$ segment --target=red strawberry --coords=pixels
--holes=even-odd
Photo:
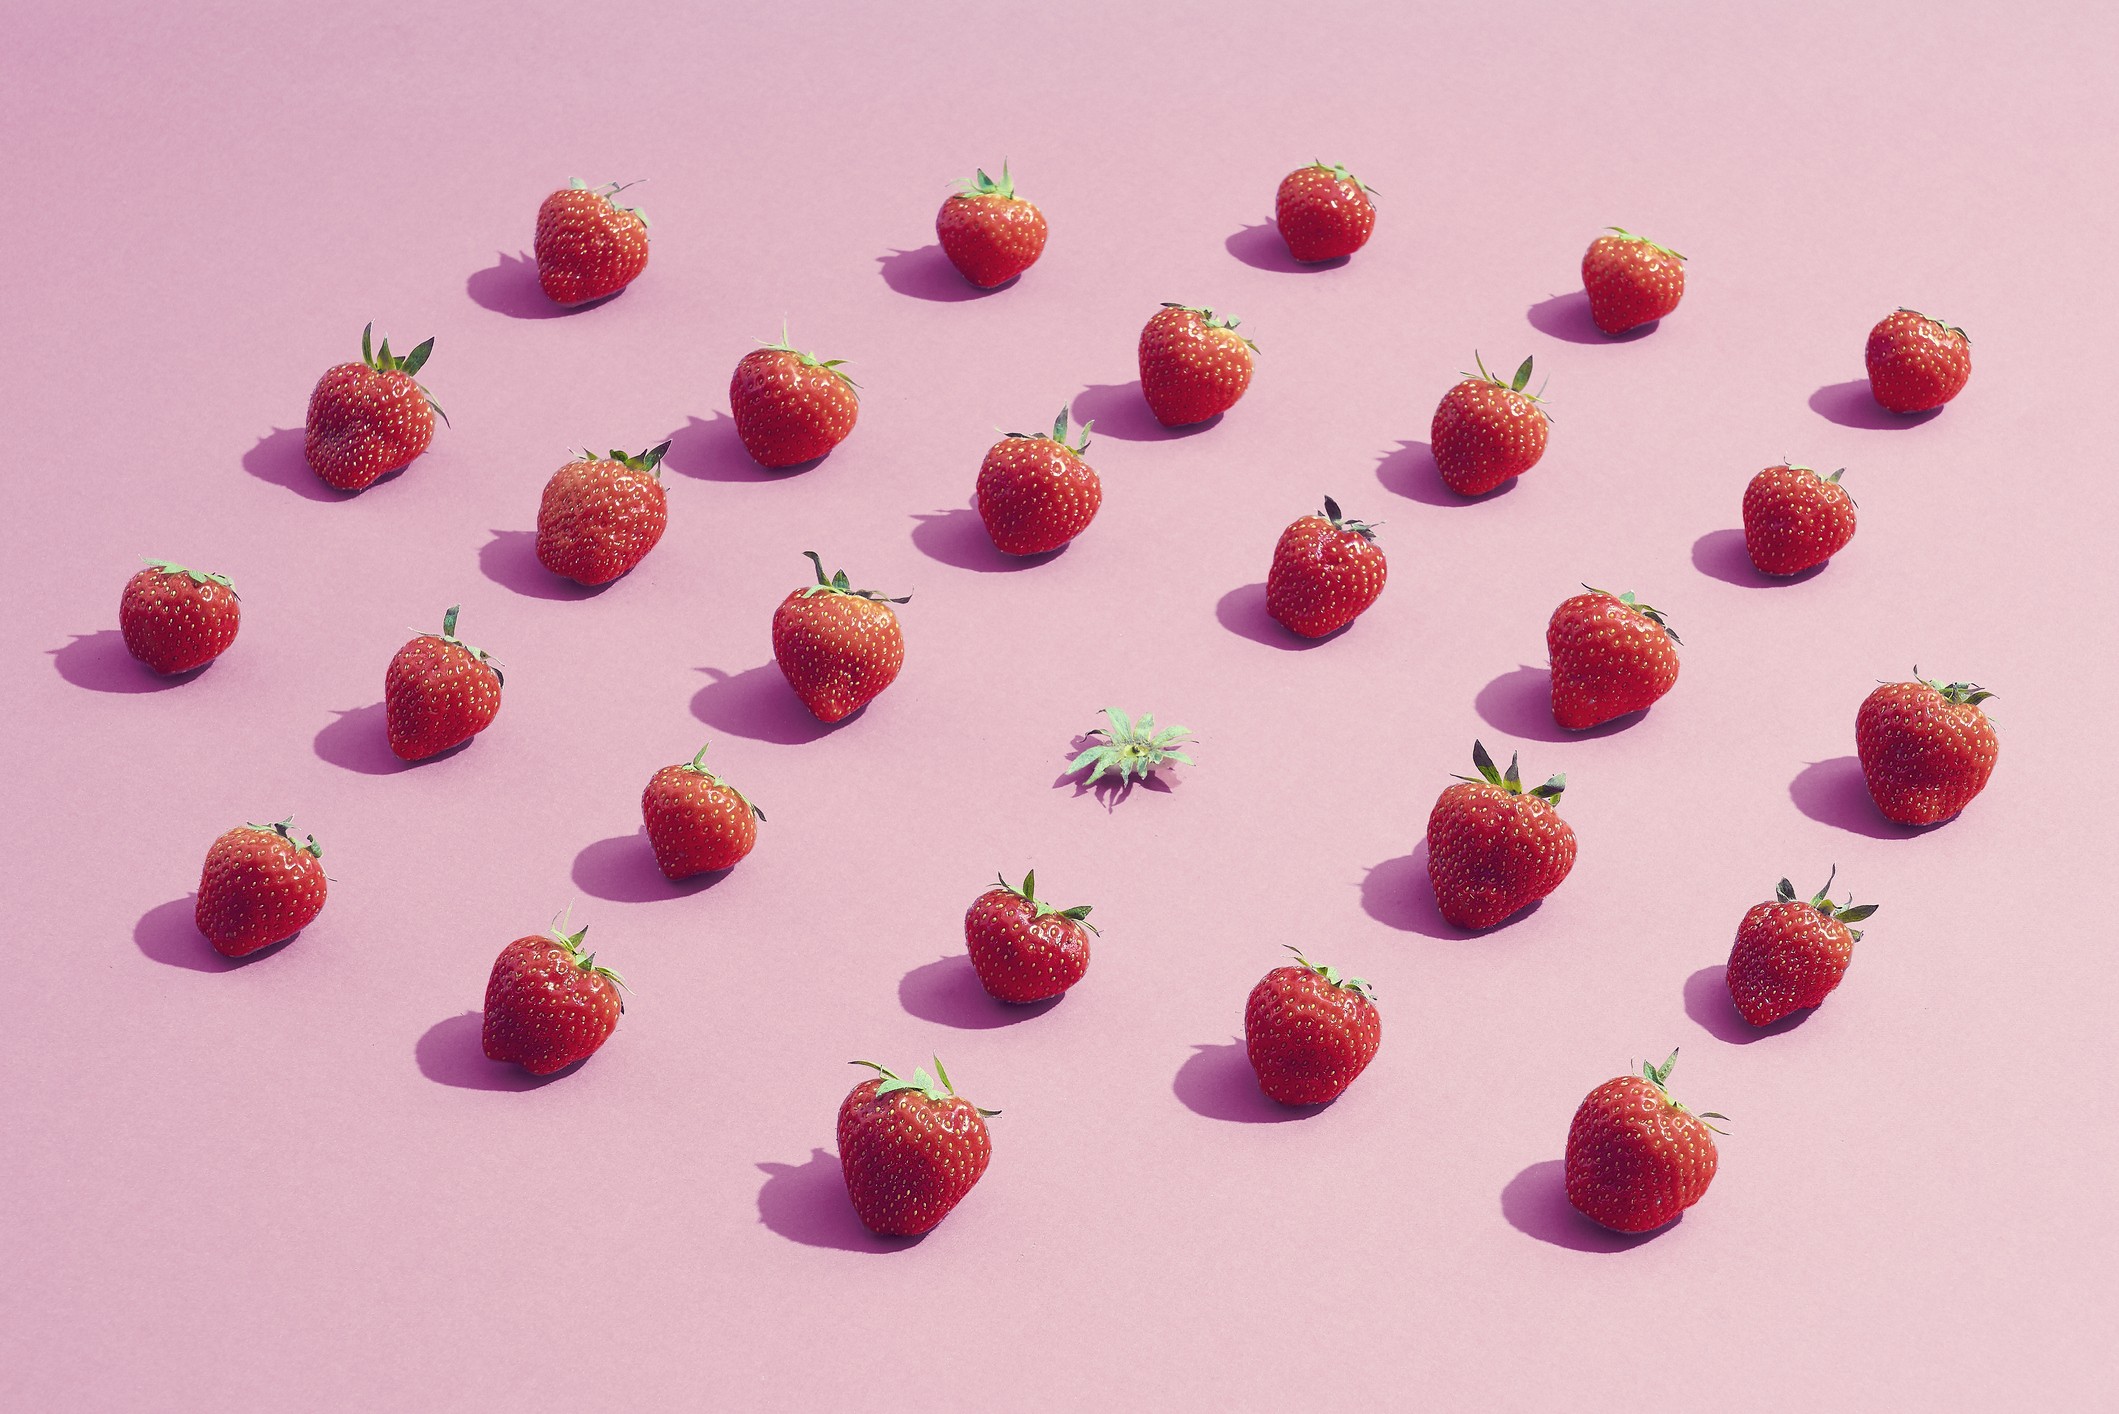
[[[362,362],[342,364],[327,370],[314,388],[307,412],[305,445],[306,461],[324,483],[341,491],[359,491],[407,465],[429,448],[439,406],[414,376],[430,357],[434,342],[431,337],[403,356],[393,356],[386,336],[378,351],[371,351],[372,324],[362,332]]]
[[[1200,423],[1223,413],[1242,397],[1250,382],[1257,348],[1251,340],[1234,332],[1240,320],[1218,318],[1213,311],[1168,303],[1143,327],[1138,350],[1141,387],[1153,414],[1165,428]]]
[[[241,623],[238,599],[229,578],[157,560],[131,577],[122,591],[119,618],[123,639],[130,654],[156,672],[171,675],[191,672],[212,662],[232,644]]]
[[[602,299],[623,290],[644,271],[649,255],[648,223],[643,211],[618,206],[610,199],[625,188],[616,182],[591,190],[578,177],[546,198],[539,208],[533,245],[540,285],[547,296],[561,305],[571,306]]]
[[[1878,323],[1869,334],[1864,355],[1874,399],[1890,412],[1906,414],[1937,408],[1956,397],[1966,385],[1971,371],[1970,341],[1966,331],[1902,307]]]
[[[1062,548],[1090,524],[1101,505],[1101,484],[1096,472],[1081,459],[1087,452],[1090,424],[1082,424],[1080,444],[1070,446],[1067,441],[1069,413],[1063,406],[1050,435],[1009,433],[987,452],[975,486],[979,513],[998,549],[1013,555],[1038,555]]]
[[[1302,262],[1318,262],[1350,256],[1367,242],[1373,232],[1376,210],[1372,192],[1344,167],[1319,161],[1288,174],[1279,185],[1275,205],[1275,221],[1294,258]]]
[[[238,958],[293,937],[315,918],[326,902],[327,882],[320,863],[321,849],[312,836],[299,846],[293,841],[290,818],[269,826],[248,824],[227,831],[213,843],[205,860],[195,908],[195,925],[221,955]]]
[[[1662,1065],[1644,1064],[1641,1077],[1621,1076],[1594,1088],[1576,1110],[1567,1139],[1565,1174],[1567,1197],[1577,1210],[1598,1223],[1622,1233],[1643,1233],[1671,1222],[1701,1199],[1715,1175],[1718,1157],[1708,1120],[1727,1117],[1711,1111],[1695,1117],[1664,1088],[1677,1054],[1674,1050]]]
[[[590,1056],[611,1036],[623,1012],[622,978],[581,949],[587,928],[568,935],[558,922],[549,936],[527,935],[507,945],[496,958],[485,995],[482,1038],[485,1055],[495,1061],[517,1063],[534,1075],[549,1075]]]
[[[1600,331],[1611,336],[1660,319],[1675,310],[1684,292],[1684,255],[1618,228],[1608,228],[1613,233],[1596,238],[1582,257],[1582,279],[1590,301],[1592,318]]]
[[[934,1078],[921,1068],[908,1080],[873,1062],[852,1062],[876,1070],[878,1076],[858,1083],[843,1100],[838,1116],[837,1137],[843,1174],[851,1201],[863,1225],[883,1236],[914,1236],[928,1232],[941,1222],[981,1178],[991,1157],[990,1137],[984,1120],[1000,1112],[980,1108],[956,1095],[938,1058]]]
[[[1726,971],[1726,982],[1737,1010],[1753,1026],[1766,1026],[1798,1010],[1816,1007],[1840,984],[1861,931],[1847,926],[1872,916],[1879,905],[1832,904],[1828,896],[1832,880],[1807,902],[1800,901],[1788,879],[1780,880],[1774,901],[1750,907],[1739,926]]]
[[[548,570],[586,585],[606,584],[633,570],[659,541],[667,524],[666,492],[659,476],[659,464],[671,443],[666,441],[635,456],[613,448],[605,460],[586,452],[554,473],[544,489],[538,517],[537,555]]]
[[[755,846],[757,822],[766,818],[740,791],[703,768],[706,745],[687,763],[658,769],[643,792],[642,808],[648,836],[659,868],[671,881],[730,868],[747,856]]]
[[[1649,707],[1672,688],[1679,674],[1678,638],[1655,607],[1639,604],[1631,591],[1618,595],[1585,586],[1588,592],[1563,601],[1552,616],[1546,635],[1552,675],[1552,709],[1557,724],[1577,732]]]
[[[1035,898],[1033,870],[1018,890],[1003,879],[976,899],[967,912],[964,923],[967,951],[981,982],[990,995],[1003,1002],[1026,1004],[1062,995],[1082,978],[1090,962],[1090,935],[1098,930],[1085,921],[1092,908],[1085,905],[1060,910]]]
[[[1548,418],[1539,405],[1539,395],[1524,393],[1534,361],[1526,357],[1509,383],[1489,373],[1475,356],[1480,376],[1468,377],[1447,392],[1436,409],[1431,428],[1432,452],[1444,484],[1462,496],[1483,495],[1535,466],[1545,451],[1549,428]]]
[[[850,589],[844,570],[828,578],[816,552],[803,552],[816,565],[817,583],[791,592],[776,610],[771,627],[775,659],[796,695],[822,722],[838,722],[870,702],[893,682],[903,664],[904,644],[899,622],[889,605],[907,603],[910,596],[889,599],[873,591]]]
[[[750,455],[764,467],[777,469],[795,466],[824,457],[853,430],[859,409],[855,383],[839,369],[843,360],[819,360],[812,354],[791,349],[784,334],[781,342],[754,350],[739,361],[731,380],[730,399],[738,434]]]
[[[1553,776],[1543,785],[1524,791],[1515,754],[1505,774],[1498,770],[1481,742],[1475,741],[1473,759],[1482,779],[1462,778],[1439,795],[1427,824],[1428,869],[1440,913],[1451,924],[1474,932],[1492,928],[1554,891],[1568,876],[1576,857],[1576,836],[1556,811],[1567,780],[1563,774]]]
[[[1370,984],[1361,978],[1344,978],[1333,968],[1309,962],[1298,949],[1291,947],[1296,964],[1275,968],[1257,983],[1246,1002],[1245,1025],[1247,1053],[1265,1095],[1285,1105],[1312,1105],[1330,1102],[1342,1094],[1373,1058],[1380,1044],[1381,1024]]]
[[[1885,817],[1906,824],[1927,825],[1954,817],[1985,787],[1998,757],[1998,740],[1993,726],[1978,705],[1994,695],[1973,683],[1916,681],[1880,685],[1861,703],[1856,722],[1857,749],[1870,794]]]
[[[1108,772],[1115,774],[1122,789],[1135,780],[1145,781],[1164,763],[1194,764],[1192,757],[1172,748],[1191,733],[1181,725],[1157,729],[1153,715],[1147,712],[1132,720],[1122,710],[1110,707],[1103,710],[1111,727],[1091,729],[1082,735],[1094,743],[1081,751],[1062,775],[1071,775],[1087,767],[1092,769],[1083,786],[1093,786]]]
[[[1040,257],[1048,237],[1047,223],[1036,205],[1016,196],[1006,162],[999,183],[982,171],[943,203],[936,217],[936,233],[947,258],[968,281],[982,288],[995,288],[1027,270]]]
[[[447,609],[441,635],[418,635],[401,648],[388,666],[385,683],[388,736],[393,753],[405,761],[422,760],[468,741],[489,726],[500,707],[502,675],[482,650],[469,646],[454,636],[460,606]]]
[[[1268,578],[1266,602],[1269,615],[1292,632],[1307,638],[1321,638],[1349,625],[1374,603],[1384,588],[1387,572],[1385,556],[1375,541],[1375,526],[1343,517],[1336,503],[1326,496],[1322,515],[1302,517],[1288,526],[1278,541]]]
[[[1844,469],[1823,476],[1810,468],[1785,464],[1761,470],[1746,487],[1742,508],[1746,546],[1753,564],[1764,574],[1791,576],[1826,562],[1849,542],[1856,529],[1856,505],[1839,481]]]

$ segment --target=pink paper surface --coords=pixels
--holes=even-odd
[[[497,6],[16,8],[0,72],[15,187],[0,283],[9,313],[5,824],[15,960],[5,1002],[0,1404],[10,1409],[2082,1409],[2108,1395],[2114,1146],[2109,826],[2113,492],[2103,356],[2114,317],[2108,6],[721,6]],[[943,1227],[913,1246],[868,1239],[843,1199],[832,1124],[856,1057],[907,1067],[940,1053],[964,1093],[1002,1111],[988,1175]],[[1677,1046],[1676,1095],[1734,1117],[1707,1199],[1650,1241],[1613,1240],[1565,1209],[1558,1164],[1572,1108],[1594,1084]],[[1479,738],[1537,778],[1564,769],[1580,863],[1538,912],[1478,939],[1441,924],[1420,863],[1425,813]],[[1913,668],[1987,683],[2004,745],[1991,787],[1959,821],[1913,836],[1874,814],[1851,762],[1857,702]],[[479,1055],[476,1014],[494,953],[568,905],[635,990],[615,1039],[580,1070],[537,1088]],[[1259,1099],[1235,1041],[1248,988],[1292,944],[1376,983],[1385,1023],[1377,1061],[1336,1106],[1293,1116]],[[373,321],[401,347],[437,336],[424,378],[454,422],[404,476],[342,501],[304,469],[298,431],[310,385]],[[825,732],[792,701],[770,660],[768,621],[814,548],[865,586],[912,594],[902,678],[861,717]],[[1641,593],[1685,638],[1676,690],[1626,728],[1563,741],[1542,704],[1545,618],[1580,581]],[[1830,870],[1877,914],[1843,988],[1801,1025],[1749,1034],[1719,988],[1735,921],[1785,873],[1807,892]],[[645,448],[669,435],[670,532],[639,571],[591,598],[545,576],[531,551],[539,487],[576,446]],[[1001,565],[966,503],[994,428],[1045,428],[1062,402],[1093,418],[1104,510],[1071,550],[1031,568]],[[288,814],[325,844],[331,902],[291,947],[226,969],[189,924],[200,859],[223,828]],[[1057,904],[1093,903],[1104,934],[1075,993],[1028,1015],[987,1004],[962,960],[961,911],[995,874],[1031,868]],[[732,437],[728,371],[782,323],[862,383],[859,428],[812,471],[762,475]],[[1475,354],[1550,377],[1551,451],[1513,490],[1473,505],[1441,491],[1425,446],[1433,404]],[[1391,584],[1351,632],[1302,652],[1263,618],[1261,584],[1278,531],[1327,495],[1382,526]],[[558,318],[523,261],[538,200],[568,178],[647,179],[653,261],[617,301]],[[465,752],[398,770],[377,707],[390,654],[460,601],[463,633],[507,665],[498,722]],[[1252,391],[1218,426],[1165,438],[1133,388],[1136,331],[1163,299],[1235,312],[1264,349]],[[670,889],[637,834],[640,786],[700,744],[769,815],[753,858],[709,889]],[[198,679],[164,689],[124,657],[114,629],[121,583],[150,554],[231,574],[245,605],[235,648]],[[1748,476],[1783,457],[1846,470],[1862,527],[1822,575],[1769,588],[1748,573],[1735,527]],[[932,214],[955,180],[1004,159],[1053,230],[1045,258],[1013,287],[975,299],[933,248]],[[1900,303],[1962,323],[1976,340],[1969,390],[1933,419],[1889,421],[1860,382],[1865,331]],[[1279,177],[1314,156],[1346,163],[1382,193],[1373,243],[1342,268],[1294,271],[1265,223]],[[1581,249],[1615,223],[1687,252],[1685,303],[1643,338],[1595,338],[1578,293]],[[1072,741],[1110,703],[1194,728],[1199,766],[1114,803],[1057,783]]]

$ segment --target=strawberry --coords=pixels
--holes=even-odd
[[[1904,824],[1928,825],[1957,816],[1986,785],[1999,755],[1995,729],[1978,704],[1994,695],[1975,684],[1921,680],[1880,685],[1863,701],[1856,717],[1857,751],[1870,794],[1885,817]]]
[[[1592,318],[1600,331],[1611,336],[1660,319],[1675,310],[1684,293],[1684,255],[1616,227],[1593,241],[1582,259],[1582,279],[1590,302]]]
[[[1527,356],[1508,383],[1487,372],[1475,354],[1479,377],[1468,376],[1448,391],[1436,409],[1431,427],[1432,452],[1444,484],[1461,495],[1474,496],[1486,493],[1535,466],[1545,451],[1550,421],[1539,405],[1540,395],[1524,393],[1534,362]]]
[[[440,407],[414,376],[430,357],[434,342],[431,337],[403,356],[393,356],[386,336],[379,349],[371,351],[372,324],[362,332],[362,362],[337,365],[323,373],[312,393],[306,418],[305,455],[309,465],[325,484],[341,491],[359,491],[407,465],[429,448]]]
[[[766,817],[740,791],[706,770],[702,762],[707,749],[704,745],[689,763],[666,766],[653,774],[642,795],[642,809],[648,836],[659,868],[671,881],[731,868],[749,854],[756,843],[756,825]]]
[[[1279,185],[1275,203],[1275,221],[1295,260],[1316,263],[1349,256],[1366,244],[1374,229],[1376,210],[1372,192],[1344,167],[1319,161],[1289,173]]]
[[[936,217],[936,232],[944,253],[961,274],[974,285],[990,289],[1005,283],[1035,264],[1044,249],[1048,233],[1046,220],[1035,205],[1016,196],[1006,162],[998,183],[981,170],[943,203]]]
[[[1083,786],[1092,786],[1109,771],[1116,774],[1122,787],[1135,780],[1145,781],[1164,763],[1195,764],[1189,755],[1172,748],[1191,733],[1181,725],[1157,729],[1152,714],[1143,713],[1137,720],[1129,720],[1127,714],[1117,708],[1105,708],[1105,714],[1111,726],[1093,728],[1082,735],[1096,741],[1076,756],[1063,776],[1092,768]]]
[[[1234,332],[1241,321],[1217,317],[1212,310],[1167,303],[1143,328],[1138,351],[1141,387],[1153,414],[1165,428],[1201,423],[1227,410],[1241,398],[1250,383],[1257,347],[1251,340]]]
[[[671,442],[666,441],[635,456],[613,448],[605,460],[585,451],[553,474],[544,490],[538,515],[537,552],[540,562],[552,572],[589,586],[608,583],[631,571],[659,542],[667,523],[666,495],[658,467]]]
[[[614,182],[591,190],[577,177],[568,186],[549,195],[539,207],[533,246],[540,286],[549,298],[566,307],[602,299],[620,292],[644,271],[649,255],[648,223],[643,211],[618,206],[611,199],[625,187]]]
[[[731,380],[730,399],[737,432],[750,456],[770,470],[791,467],[822,458],[851,433],[859,411],[856,384],[839,369],[843,360],[819,360],[813,354],[792,349],[783,330],[783,340],[752,351],[739,361]]]
[[[268,826],[249,824],[228,830],[213,843],[205,860],[195,908],[195,925],[221,955],[238,958],[293,937],[312,922],[326,903],[327,881],[320,863],[321,849],[312,835],[298,846],[291,835],[292,818]]]
[[[921,1068],[908,1080],[873,1062],[851,1062],[877,1071],[877,1076],[858,1083],[843,1100],[837,1120],[837,1141],[848,1194],[860,1220],[872,1231],[885,1236],[917,1236],[936,1227],[982,1177],[992,1152],[985,1120],[1000,1111],[983,1109],[957,1096],[938,1058],[931,1077]]]
[[[1092,907],[1084,905],[1060,910],[1034,897],[1035,874],[1030,872],[1019,890],[1002,879],[972,902],[964,923],[967,951],[983,986],[996,1000],[1023,1005],[1061,995],[1082,979],[1090,962],[1090,935],[1098,930],[1085,921]]]
[[[1277,543],[1267,583],[1267,613],[1292,632],[1307,638],[1321,638],[1349,625],[1378,599],[1387,577],[1386,557],[1375,542],[1375,525],[1343,517],[1335,501],[1326,496],[1322,514],[1302,517],[1287,527]]]
[[[1840,483],[1843,468],[1825,476],[1807,467],[1784,464],[1761,470],[1747,486],[1742,505],[1746,548],[1754,565],[1764,574],[1788,576],[1825,563],[1849,542],[1856,529],[1855,502]]]
[[[1940,407],[1962,392],[1971,372],[1970,340],[1965,331],[1902,307],[1873,327],[1868,337],[1864,359],[1876,403],[1893,413],[1908,414]]]
[[[890,605],[908,603],[910,596],[887,598],[873,591],[850,589],[844,570],[827,578],[818,554],[804,551],[816,567],[817,583],[791,592],[775,611],[771,629],[775,658],[793,690],[814,715],[827,724],[840,721],[867,704],[891,684],[902,666],[904,651],[902,631]]]
[[[623,1012],[622,978],[581,949],[587,928],[568,935],[564,921],[556,923],[548,936],[526,935],[507,945],[496,958],[485,995],[482,1040],[485,1055],[495,1061],[517,1063],[534,1075],[549,1075],[590,1056],[611,1036]]]
[[[239,601],[228,577],[186,568],[165,560],[154,560],[128,580],[121,595],[119,619],[123,640],[132,656],[158,673],[173,675],[191,672],[212,662],[232,644],[240,625]]]
[[[1674,1050],[1662,1065],[1644,1064],[1641,1076],[1620,1076],[1597,1087],[1584,1098],[1571,1123],[1566,1146],[1565,1183],[1569,1203],[1590,1219],[1621,1233],[1642,1233],[1670,1223],[1701,1199],[1715,1174],[1718,1158],[1708,1119],[1727,1119],[1714,1111],[1695,1116],[1668,1095],[1665,1086],[1677,1054]]]
[[[1840,984],[1861,931],[1847,926],[1872,916],[1879,905],[1834,904],[1827,897],[1837,871],[1809,902],[1800,901],[1788,879],[1780,880],[1774,901],[1752,906],[1741,921],[1726,969],[1726,982],[1737,1010],[1752,1026],[1766,1026],[1798,1010],[1816,1007]]]
[[[1552,675],[1552,710],[1557,724],[1577,732],[1649,707],[1672,688],[1678,676],[1677,637],[1656,608],[1638,603],[1631,591],[1618,595],[1584,585],[1589,592],[1566,599],[1554,612],[1548,627],[1547,640]]]
[[[460,608],[452,605],[445,614],[442,633],[417,635],[400,649],[388,666],[385,683],[387,727],[391,749],[400,759],[417,762],[470,740],[490,724],[500,707],[503,676],[484,651],[467,645],[454,635]]]
[[[1451,924],[1474,932],[1492,928],[1555,890],[1568,876],[1576,857],[1576,836],[1556,811],[1567,781],[1563,773],[1525,792],[1515,754],[1505,774],[1499,771],[1481,742],[1474,742],[1473,760],[1481,778],[1460,777],[1437,798],[1427,824],[1428,870],[1440,913]]]
[[[1245,1008],[1246,1051],[1265,1095],[1285,1105],[1317,1105],[1335,1100],[1367,1066],[1380,1046],[1381,1024],[1370,983],[1360,978],[1344,978],[1332,967],[1312,963],[1290,945],[1296,963],[1272,969],[1252,989]]]
[[[975,491],[979,513],[997,548],[1008,554],[1023,556],[1043,554],[1063,547],[1091,523],[1101,504],[1100,477],[1084,462],[1091,424],[1082,424],[1079,444],[1067,443],[1069,411],[1063,406],[1050,435],[1009,433],[988,451],[978,475]]]

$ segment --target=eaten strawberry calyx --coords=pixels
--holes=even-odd
[[[1173,302],[1162,302],[1162,308],[1180,310],[1195,316],[1208,330],[1221,330],[1235,332],[1241,323],[1239,318],[1219,316],[1210,308],[1188,306]],[[1237,335],[1239,339],[1254,352],[1258,352],[1258,346],[1249,336]]]
[[[1826,884],[1806,902],[1828,920],[1849,924],[1866,920],[1876,912],[1881,905],[1873,904],[1854,906],[1851,894],[1845,903],[1835,905],[1829,898],[1829,892],[1837,874],[1835,864]],[[1798,901],[1798,896],[1790,881],[1784,878],[1779,881],[1775,894],[1776,902],[1789,903]],[[1862,935],[1861,930],[1849,928],[1850,935],[1857,941]]]
[[[145,562],[148,567],[166,575],[181,575],[200,585],[211,584],[230,590],[231,595],[235,594],[230,579],[225,575],[188,568],[167,560],[150,559]]]
[[[642,473],[659,479],[659,466],[672,443],[667,439],[660,444],[637,454],[627,453],[620,449],[610,449],[607,456],[601,457],[587,449],[582,449],[577,460],[591,462],[606,460],[632,471]]]
[[[1585,583],[1581,587],[1590,593],[1612,599],[1627,609],[1644,617],[1661,629],[1673,642],[1682,644],[1682,640],[1668,624],[1660,610],[1651,605],[1644,604],[1638,601],[1633,590],[1617,594]]]
[[[1940,694],[1952,705],[1970,705],[1975,706],[1997,695],[1974,683],[1953,681],[1947,683],[1920,677],[1916,665],[1915,680]]]
[[[1479,778],[1459,776],[1454,778],[1476,784],[1482,783],[1496,787],[1510,794],[1527,795],[1539,799],[1556,808],[1566,787],[1565,773],[1552,775],[1544,784],[1525,791],[1519,769],[1519,753],[1512,753],[1510,764],[1505,773],[1499,770],[1481,741],[1475,740],[1473,754],[1474,767],[1480,772]]]
[[[842,570],[828,576],[816,551],[804,551],[804,555],[816,566],[817,584],[803,587],[800,592],[804,598],[826,595],[840,595],[865,599],[874,602],[900,604],[909,602],[911,595],[893,598],[874,591],[850,588],[847,574]]]
[[[1188,754],[1172,749],[1176,743],[1192,735],[1186,727],[1174,726],[1156,729],[1153,714],[1145,713],[1132,720],[1120,709],[1111,706],[1103,710],[1111,726],[1092,728],[1083,736],[1102,740],[1080,752],[1064,774],[1073,774],[1087,767],[1092,769],[1084,785],[1094,785],[1105,773],[1115,773],[1122,784],[1135,779],[1144,780],[1164,763],[1196,764]]]
[[[1915,310],[1901,306],[1896,312],[1911,315],[1934,326],[1945,334],[1955,335],[1969,345],[1971,341],[1967,332],[1963,329]]]
[[[461,606],[451,606],[445,613],[441,634],[426,634],[421,636],[437,638],[445,644],[460,649],[477,661],[487,665],[494,673],[496,680],[503,680],[500,665],[483,650],[465,642],[456,636],[456,628]]]
[[[875,1093],[878,1098],[899,1091],[915,1091],[930,1102],[941,1103],[960,1098],[955,1091],[938,1056],[930,1058],[935,1071],[931,1077],[925,1068],[917,1068],[910,1079],[902,1078],[881,1064],[858,1059],[848,1063],[876,1070],[881,1080]],[[976,1112],[983,1117],[999,1116],[1000,1111],[973,1105]]]
[[[1362,182],[1344,165],[1325,162],[1316,158],[1311,165],[1312,170],[1321,170],[1327,173],[1336,181],[1350,183],[1360,192],[1371,198],[1377,195],[1376,191]]]
[[[788,354],[804,366],[822,369],[836,378],[858,394],[859,386],[850,376],[843,372],[842,365],[847,361],[840,359],[820,360],[814,353],[794,348],[791,344],[787,327],[784,323],[782,338],[777,342],[760,341],[762,347],[770,351]]]
[[[1682,262],[1686,259],[1684,255],[1672,249],[1618,227],[1609,227],[1605,229],[1622,240],[1642,244],[1663,255]]]
[[[412,379],[429,407],[448,424],[447,415],[425,386],[417,382],[415,375],[430,358],[435,341],[431,336],[406,354],[393,356],[387,335],[382,339],[379,349],[371,346],[373,324],[364,325],[361,350],[363,365],[378,373],[399,373]]]
[[[701,747],[692,760],[678,768],[702,776],[713,786],[729,790],[761,822],[766,819],[762,811],[737,788],[706,769],[703,762],[710,743]]]
[[[1357,993],[1372,1003],[1377,999],[1371,983],[1362,978],[1344,976],[1331,966],[1310,961],[1296,945],[1284,945],[1294,956],[1296,963],[1322,980],[1328,985]]]
[[[1335,529],[1356,535],[1372,543],[1377,539],[1376,533],[1381,523],[1370,523],[1345,517],[1333,498],[1326,496],[1323,501],[1322,517]]]
[[[574,190],[583,190],[603,199],[617,211],[637,217],[643,228],[649,227],[650,223],[643,209],[621,206],[612,199],[619,193],[645,179],[638,179],[634,182],[624,183],[610,182],[592,189],[582,178],[574,177],[569,179],[569,189]]]
[[[1030,904],[1033,909],[1033,918],[1055,915],[1083,925],[1093,933],[1100,933],[1096,926],[1085,922],[1093,906],[1083,905],[1062,909],[1039,900],[1034,893],[1035,874],[1033,870],[1028,872],[1020,888],[1010,884],[1004,876],[998,876],[998,887],[1013,896]]]
[[[1089,434],[1094,419],[1080,424],[1080,442],[1071,446],[1067,440],[1070,417],[1069,407],[1063,406],[1054,423],[1050,433],[1027,434],[1016,432],[1008,432],[1003,435],[1008,439],[1049,441],[1078,457],[1085,455],[1089,445]]]
[[[1643,1062],[1642,1075],[1654,1088],[1663,1101],[1676,1111],[1691,1113],[1685,1105],[1667,1093],[1667,1079],[1674,1067],[1678,1052],[1677,1048],[1673,1050],[1660,1067],[1651,1062]],[[1702,1121],[1715,1120],[1727,1121],[1729,1117],[1718,1112],[1700,1112],[1696,1117]],[[1726,1133],[1709,1123],[1706,1127],[1717,1133]]]
[[[992,197],[1010,200],[1017,200],[1008,164],[1004,159],[1002,175],[997,182],[982,169],[977,170],[974,178],[962,181],[955,196],[965,198]]]
[[[246,823],[243,828],[274,836],[285,841],[299,853],[306,853],[317,859],[321,859],[322,851],[321,847],[312,835],[307,836],[304,843],[296,844],[292,832],[292,816],[269,825]]]

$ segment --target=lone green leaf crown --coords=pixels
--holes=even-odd
[[[1107,773],[1115,773],[1122,784],[1147,779],[1157,768],[1169,762],[1196,764],[1188,754],[1172,749],[1176,743],[1192,735],[1187,728],[1178,725],[1157,729],[1153,715],[1145,713],[1133,720],[1118,708],[1105,708],[1110,727],[1095,727],[1083,735],[1101,740],[1081,752],[1068,767],[1066,775],[1090,768],[1085,785],[1093,785]]]

